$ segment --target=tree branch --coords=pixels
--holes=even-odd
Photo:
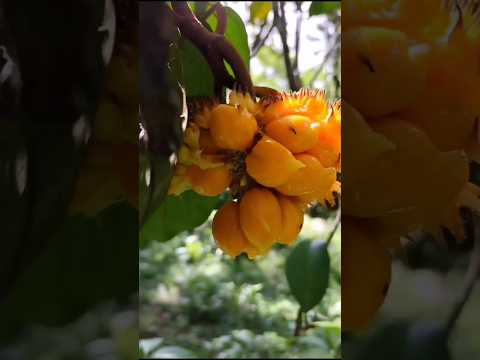
[[[225,10],[216,9],[218,17],[218,25],[215,33],[208,31],[195,16],[186,2],[172,2],[172,6],[177,25],[182,35],[191,41],[198,48],[209,64],[215,77],[215,89],[217,93],[224,86],[231,88],[237,83],[246,91],[253,95],[253,85],[248,71],[241,57],[237,51],[225,38],[222,33],[226,28],[226,16],[222,17]],[[230,65],[235,75],[235,79],[232,78],[225,67],[224,60]],[[218,3],[217,7],[222,7]]]
[[[257,56],[256,55],[263,46],[270,35],[272,31],[275,26],[275,24],[273,21],[269,29],[265,35],[261,39],[260,36],[261,34],[259,33],[254,42],[253,48],[251,53],[251,57]]]
[[[290,89],[294,91],[298,91],[301,87],[300,81],[296,75],[291,61],[290,55],[290,51],[288,46],[285,14],[284,7],[284,2],[273,2],[274,18],[274,22],[277,29],[281,38],[283,50],[283,54],[287,76],[289,84]]]

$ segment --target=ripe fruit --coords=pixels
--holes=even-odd
[[[332,106],[327,102],[323,91],[303,90],[295,93],[283,94],[273,93],[259,101],[249,95],[234,91],[230,93],[228,104],[219,104],[216,100],[198,103],[198,108],[190,109],[191,118],[184,132],[183,143],[177,155],[175,170],[167,194],[176,196],[189,189],[203,196],[217,196],[229,189],[233,198],[232,202],[227,203],[215,216],[213,227],[213,235],[220,247],[229,255],[234,257],[244,252],[252,259],[265,254],[276,242],[291,246],[297,238],[303,223],[303,210],[314,203],[334,202],[333,192],[340,193],[340,183],[335,179],[340,166],[340,102]],[[303,151],[317,149],[314,153],[318,158]],[[327,166],[323,166],[320,158]]]
[[[301,208],[289,198],[284,196],[278,196],[277,198],[281,208],[282,216],[282,226],[278,242],[286,245],[290,245],[294,243],[298,236],[300,232],[303,225],[303,212]]]
[[[391,276],[391,259],[386,251],[361,223],[350,217],[343,217],[342,222],[342,331],[360,330],[367,327],[383,302],[389,287]]]
[[[250,147],[252,145],[254,136],[257,130],[257,125],[255,117],[249,113],[246,109],[240,107],[240,108],[224,104],[217,105],[212,111],[210,122],[210,130],[213,138],[218,147],[225,149],[243,151]]]
[[[212,229],[213,235],[219,247],[230,256],[235,257],[239,255],[243,252],[246,252],[249,257],[252,258],[258,255],[258,250],[254,248],[252,244],[249,243],[242,230],[240,225],[239,214],[239,204],[235,202],[231,201],[225,204],[215,215],[213,220]]]
[[[336,180],[336,171],[334,167],[326,168],[321,164],[319,160],[312,156],[307,154],[300,154],[295,156],[297,160],[301,161],[305,166],[294,173],[285,184],[275,187],[279,192],[285,195],[292,196],[297,196],[315,193],[324,196],[329,190]]]
[[[276,120],[288,115],[303,115],[308,117],[314,121],[322,121],[328,116],[329,110],[329,105],[325,98],[325,91],[317,91],[301,90],[300,92],[280,95],[277,99],[273,100],[272,104],[268,105],[265,110],[262,119],[263,123],[267,124],[274,120]]]
[[[220,149],[215,142],[210,132],[206,130],[201,129],[200,131],[199,142],[199,147],[203,154],[209,154],[209,155],[217,153]]]
[[[399,31],[383,28],[362,26],[348,31],[342,35],[342,67],[345,77],[349,79],[343,83],[342,90],[347,101],[361,112],[366,117],[377,117],[405,109],[413,104],[422,91],[425,84],[425,76],[422,68],[409,53],[409,45],[407,36]]]
[[[266,127],[266,134],[286,147],[293,153],[299,153],[310,149],[316,145],[319,136],[320,130],[319,124],[310,120],[307,116],[301,115],[287,115],[287,116],[271,121]]]
[[[335,167],[340,171],[341,137],[341,105],[339,101],[333,106],[331,114],[327,121],[319,122],[319,135],[315,146],[307,151],[307,153],[316,157],[321,162],[324,167]]]
[[[268,190],[257,187],[246,192],[240,202],[240,221],[241,227],[249,242],[262,251],[264,251],[272,246],[279,238],[282,228],[282,213],[279,202],[273,193]]]
[[[215,196],[220,194],[226,190],[232,181],[231,171],[225,166],[221,166],[207,169],[202,169],[195,165],[190,165],[186,171],[186,176],[190,182],[193,190],[202,195],[207,196]]]
[[[289,150],[276,141],[264,136],[254,147],[246,159],[247,173],[259,183],[265,186],[274,187],[285,183],[296,171],[305,165],[296,159]]]

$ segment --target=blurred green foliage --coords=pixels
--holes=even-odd
[[[329,287],[323,301],[307,314],[312,328],[306,331],[299,338],[293,335],[298,306],[289,289],[284,272],[285,260],[292,248],[277,246],[265,257],[257,261],[250,261],[245,256],[233,260],[218,251],[211,235],[211,220],[192,232],[184,232],[168,242],[151,244],[140,252],[141,312],[140,316],[141,348],[150,355],[160,351],[170,351],[173,345],[194,353],[198,358],[273,358],[338,357],[340,342],[340,289],[339,278],[331,277]],[[302,235],[307,239],[326,236],[333,222],[307,217]],[[340,235],[338,231],[328,249],[332,260],[332,271],[339,273]],[[323,226],[323,233],[317,230]],[[153,343],[158,346],[149,347]]]

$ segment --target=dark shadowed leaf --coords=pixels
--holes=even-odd
[[[287,258],[286,267],[286,275],[292,293],[301,306],[301,310],[305,312],[312,308],[321,301],[327,289],[330,271],[330,260],[326,244],[326,242],[320,240],[312,241],[303,240],[297,244]]]

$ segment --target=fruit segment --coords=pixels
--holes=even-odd
[[[278,241],[282,226],[282,213],[279,202],[273,193],[268,190],[260,188],[253,188],[244,195],[240,202],[240,221],[241,227],[249,242],[262,251],[271,247],[274,243]]]
[[[270,187],[274,187],[283,184],[297,171],[305,165],[294,157],[290,151],[278,142],[265,136],[254,147],[246,159],[246,165],[247,173],[260,184]]]

